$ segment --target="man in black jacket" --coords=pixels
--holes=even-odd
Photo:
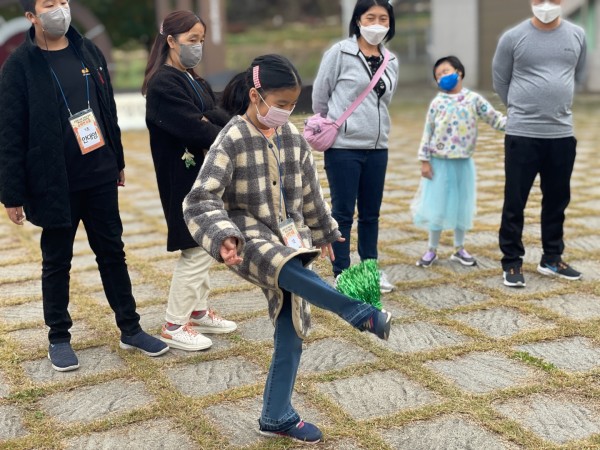
[[[163,342],[147,334],[141,329],[126,264],[119,211],[117,185],[124,186],[124,158],[113,93],[105,60],[99,49],[70,26],[70,12],[67,0],[20,0],[27,18],[32,24],[25,41],[7,60],[0,75],[0,201],[5,205],[8,216],[15,224],[22,225],[26,217],[33,224],[41,227],[43,316],[49,329],[49,358],[54,369],[62,372],[79,368],[78,360],[70,345],[69,278],[75,236],[80,220],[84,224],[90,246],[95,253],[105,293],[121,331],[121,349],[137,348],[150,356],[157,356],[169,350]]]

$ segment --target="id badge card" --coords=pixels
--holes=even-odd
[[[73,129],[74,133],[82,154],[87,154],[105,145],[105,142],[99,126],[92,109],[88,108],[69,117],[69,121]]]
[[[279,224],[280,231],[286,246],[296,249],[304,248],[303,242],[301,237],[298,231],[295,226],[294,221],[290,218],[289,218]]]

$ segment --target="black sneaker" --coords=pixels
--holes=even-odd
[[[582,277],[582,273],[578,272],[562,260],[553,263],[545,262],[543,259],[538,266],[537,269],[538,272],[543,275],[556,277],[563,278],[569,280],[578,280]]]
[[[526,285],[521,266],[513,266],[507,268],[503,273],[504,282],[503,282],[505,286],[512,287],[525,287]]]
[[[359,330],[364,331],[368,331],[376,335],[381,339],[388,340],[391,326],[391,313],[384,310],[380,310],[382,311],[377,311],[370,316],[363,324],[358,327]]]
[[[56,371],[63,372],[75,370],[79,368],[78,359],[69,342],[62,342],[64,343],[49,344],[48,353],[48,357],[51,362],[52,366]]]
[[[169,346],[161,340],[149,335],[143,331],[141,331],[132,336],[121,335],[120,348],[127,350],[131,350],[136,349],[149,356],[153,357],[162,355],[169,350]]]

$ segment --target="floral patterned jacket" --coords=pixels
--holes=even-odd
[[[464,88],[458,94],[438,93],[431,103],[426,117],[426,121],[418,153],[418,160],[427,161],[433,158],[455,159],[472,157],[475,150],[478,133],[477,123],[480,118],[497,130],[504,131],[506,123],[506,117],[500,112],[496,111],[488,101],[479,94]]]

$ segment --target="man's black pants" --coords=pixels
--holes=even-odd
[[[73,322],[68,311],[70,273],[74,240],[80,220],[84,224],[91,249],[94,251],[106,297],[115,314],[117,324],[123,334],[132,335],[141,330],[126,263],[122,235],[123,230],[118,207],[118,195],[116,181],[70,194],[71,220],[72,226],[68,228],[50,229],[43,229],[41,236],[42,264],[42,286],[44,317],[46,325],[50,328],[48,336],[51,343],[69,342],[71,337],[69,330]]]
[[[564,249],[563,230],[566,209],[570,201],[570,180],[575,161],[577,140],[573,137],[550,139],[532,138],[510,135],[505,136],[505,179],[504,202],[499,237],[500,249],[503,253],[502,264],[504,270],[512,266],[520,266],[525,252],[522,240],[524,220],[524,211],[530,191],[536,176],[539,172],[542,196],[541,221],[541,232],[544,260],[553,263],[560,259]]]

